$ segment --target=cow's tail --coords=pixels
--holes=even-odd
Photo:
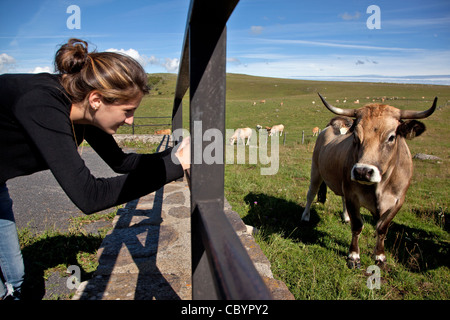
[[[327,186],[325,182],[322,182],[319,188],[318,195],[317,193],[318,201],[319,202],[323,204],[326,200]]]

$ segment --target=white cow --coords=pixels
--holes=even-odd
[[[248,128],[240,128],[236,129],[233,135],[230,139],[230,145],[234,145],[234,141],[237,141],[237,145],[239,140],[240,139],[241,139],[243,144],[245,144],[245,139],[247,139],[247,141],[246,145],[249,145],[249,142],[252,135],[252,129]]]
[[[280,124],[278,125],[272,126],[269,133],[269,136],[273,136],[272,135],[280,133],[280,137],[281,136],[284,130],[284,125]]]

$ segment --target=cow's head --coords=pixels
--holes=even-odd
[[[319,94],[320,97],[325,106],[332,112],[339,115],[350,117],[355,119],[349,132],[353,137],[353,141],[355,149],[355,163],[351,171],[351,180],[364,184],[374,184],[380,182],[384,173],[392,166],[392,161],[393,157],[398,156],[397,150],[399,144],[402,139],[411,139],[422,134],[425,130],[425,125],[414,119],[422,119],[430,116],[435,111],[437,100],[437,96],[431,108],[425,111],[417,111],[401,110],[388,105],[370,104],[358,109],[343,109],[335,107],[327,103],[325,99]]]

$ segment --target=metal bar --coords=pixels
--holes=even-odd
[[[191,186],[191,195],[196,200],[202,200],[215,198],[223,200],[224,194],[224,163],[205,164],[203,160],[203,149],[212,142],[203,141],[203,134],[209,129],[217,129],[225,133],[225,92],[226,76],[225,72],[226,54],[226,29],[211,25],[207,26],[197,24],[190,27],[190,71],[190,100],[190,125],[191,141],[193,149],[191,153],[191,173],[192,177]],[[204,183],[209,181],[214,183]]]
[[[271,295],[255,268],[252,262],[224,213],[224,156],[221,163],[206,164],[203,159],[205,148],[212,142],[203,140],[204,134],[208,129],[217,129],[222,133],[221,150],[215,150],[224,154],[226,62],[226,23],[239,0],[192,0],[190,5],[174,101],[172,129],[175,130],[182,127],[182,99],[190,86],[191,167],[188,177],[191,194],[192,286],[193,299],[270,299]]]
[[[190,18],[192,14],[194,0],[191,0],[190,5],[188,12],[187,23],[186,22],[185,33],[182,48],[182,53],[179,68],[176,86],[175,93],[175,100],[182,100],[187,91],[189,87],[189,32]],[[174,109],[180,105],[174,104]],[[174,113],[178,110],[174,110],[173,113]]]
[[[175,98],[174,100],[174,104],[172,118],[172,133],[176,131],[177,129],[181,129],[182,127],[182,109],[183,111],[182,104],[182,99],[179,99]],[[176,137],[174,135],[174,140],[173,142],[174,146],[182,141],[183,137],[179,136],[177,141],[175,141]]]
[[[162,124],[154,124],[142,125],[138,125],[134,124],[131,126],[135,127],[139,127],[154,126],[159,126],[172,125],[172,123],[166,123]]]
[[[151,124],[147,124],[139,125],[135,124],[135,121],[132,121],[134,122],[130,125],[125,125],[127,126],[131,126],[132,128],[132,135],[136,134],[135,133],[135,128],[138,127],[144,127],[161,126],[168,126],[173,124],[173,122],[171,123],[167,123]],[[134,117],[134,119],[157,119],[168,118],[172,118],[169,116],[160,116],[158,117]]]
[[[169,116],[160,116],[150,117],[146,117],[134,116],[135,119],[141,119],[156,118],[172,118]]]
[[[214,266],[210,264],[207,253],[205,249],[204,242],[208,241],[207,239],[203,239],[204,230],[201,215],[200,217],[198,206],[196,206],[191,215],[191,250],[192,262],[191,260],[192,268],[192,300],[217,300],[223,298],[218,292],[215,277],[213,270]]]
[[[200,201],[197,205],[194,216],[201,229],[202,240],[207,254],[207,258],[209,265],[209,275],[208,269],[203,267],[200,269],[202,273],[198,280],[203,282],[208,278],[213,278],[212,283],[200,283],[203,285],[197,285],[194,291],[194,299],[208,299],[245,300],[268,300],[273,298],[258,273],[230,223],[223,213],[223,208],[219,201],[210,200],[208,201]],[[216,290],[210,290],[213,285]]]
[[[186,93],[190,85],[189,80],[190,67],[189,40],[190,26],[192,22],[196,23],[202,21],[208,21],[213,24],[225,26],[225,25],[239,1],[240,0],[217,0],[213,1],[209,0],[191,0],[187,20],[182,48],[182,52],[176,87],[175,94],[175,99],[182,99]]]
[[[195,24],[191,23],[189,32],[190,64],[190,127],[192,148],[191,155],[191,214],[192,260],[192,299],[218,299],[222,297],[217,294],[213,280],[214,275],[206,253],[202,235],[203,231],[201,221],[197,217],[197,205],[200,200],[215,199],[223,209],[224,197],[224,170],[223,163],[207,165],[203,162],[203,152],[205,148],[203,137],[205,131],[214,128],[224,132],[225,116],[225,74],[226,44],[226,32],[224,26]],[[212,278],[207,281],[203,278],[205,274],[210,274]]]

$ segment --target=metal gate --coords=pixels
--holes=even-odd
[[[182,99],[190,87],[190,130],[191,134],[197,121],[201,122],[201,135],[191,135],[191,164],[190,175],[191,209],[192,263],[192,299],[272,299],[271,295],[254,266],[246,251],[224,213],[224,162],[210,164],[194,162],[194,152],[204,151],[206,144],[202,138],[205,131],[212,128],[220,130],[225,140],[226,64],[226,24],[239,0],[192,0],[189,9],[175,94],[172,121],[172,132],[182,127]]]

